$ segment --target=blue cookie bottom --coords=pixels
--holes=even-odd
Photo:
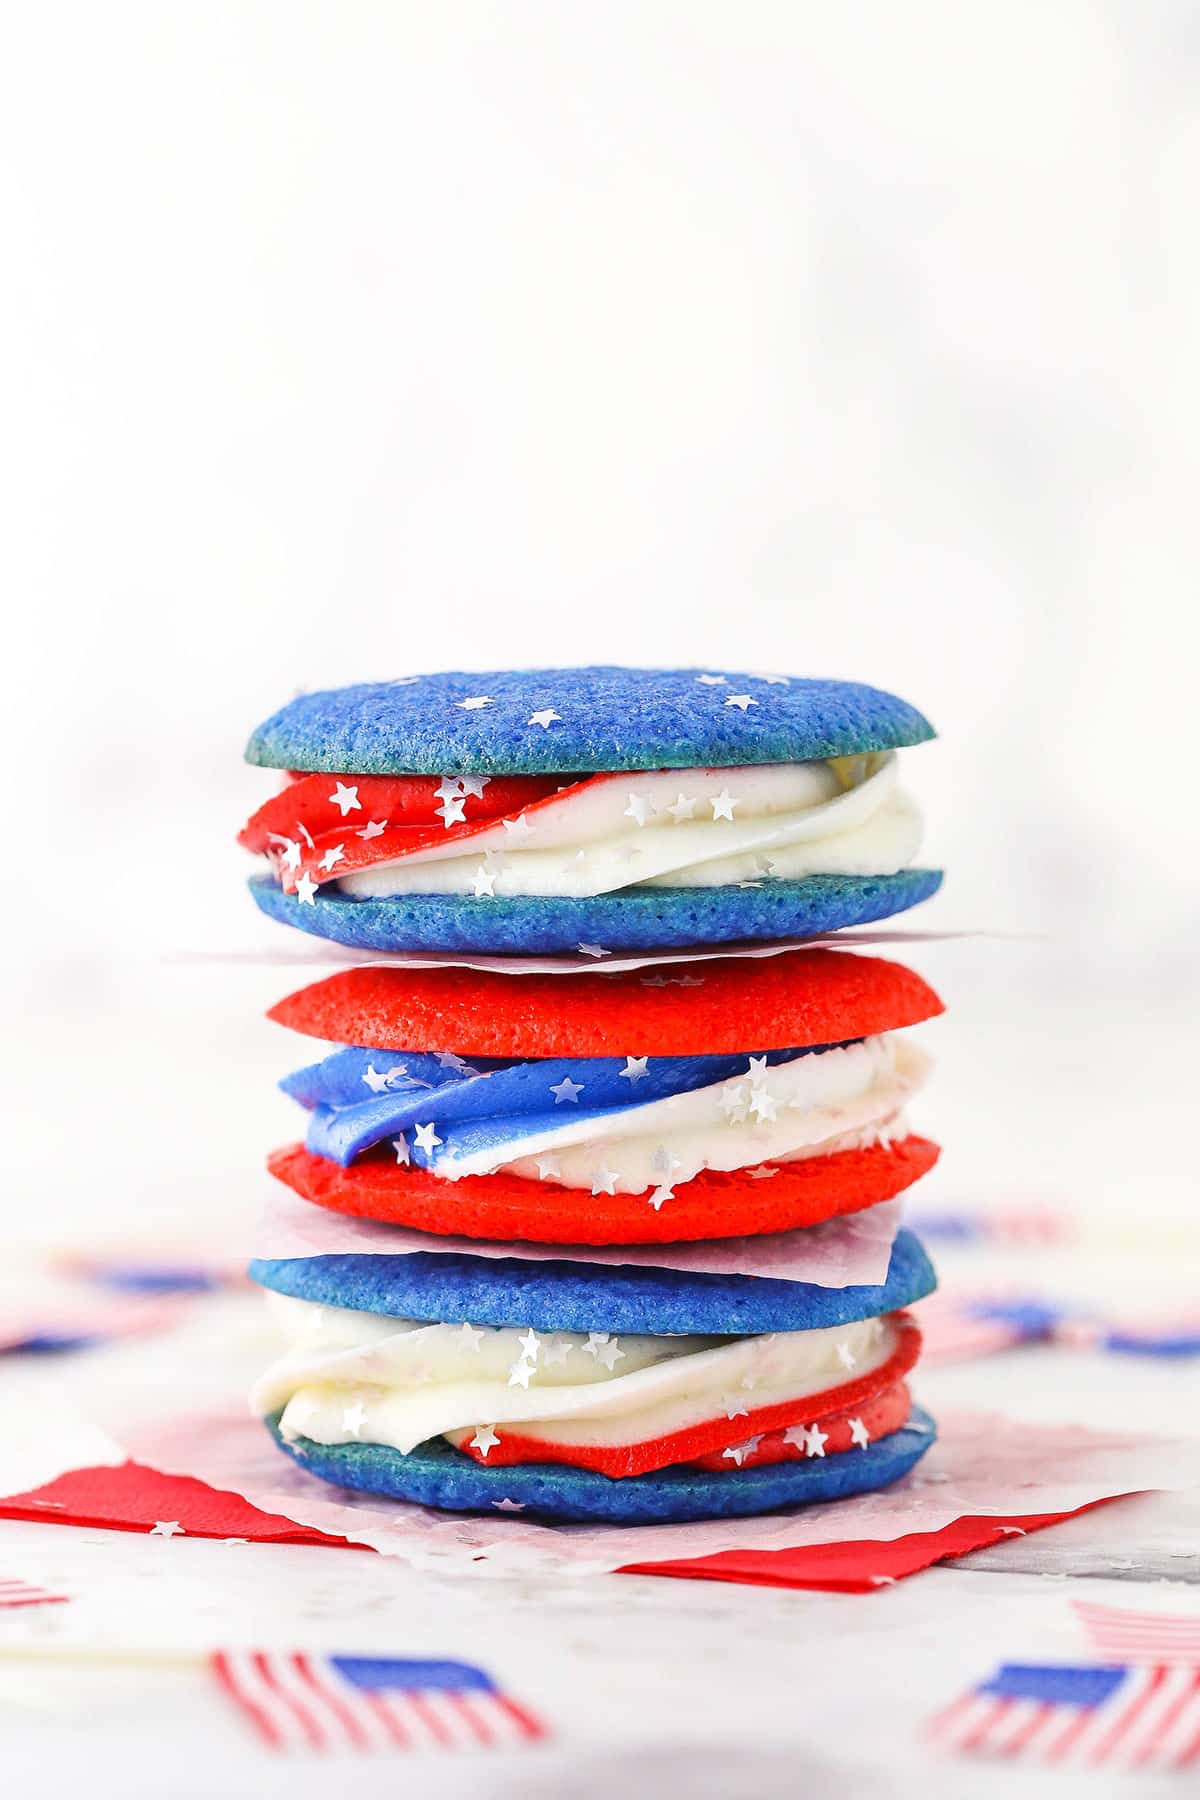
[[[505,1499],[529,1515],[571,1522],[634,1524],[669,1523],[757,1514],[787,1507],[835,1500],[886,1487],[908,1474],[936,1439],[934,1420],[915,1406],[907,1425],[860,1450],[854,1449],[831,1456],[723,1472],[677,1467],[619,1480],[589,1470],[551,1463],[486,1467],[439,1439],[431,1439],[406,1455],[388,1447],[361,1442],[329,1447],[301,1437],[290,1443],[280,1437],[277,1415],[265,1421],[278,1443],[302,1468],[338,1486],[458,1512],[495,1511]]]
[[[254,901],[268,917],[352,948],[394,952],[417,950],[487,954],[573,952],[584,942],[615,950],[656,950],[722,943],[815,936],[888,918],[930,898],[941,885],[942,871],[911,868],[889,876],[814,875],[797,881],[773,880],[754,888],[650,888],[588,898],[526,896],[485,900],[455,895],[410,895],[360,900],[331,890],[318,893],[311,906],[288,894],[269,876],[254,876],[249,884]]]
[[[447,1323],[531,1327],[541,1331],[606,1331],[620,1333],[742,1335],[832,1327],[898,1310],[929,1294],[937,1284],[934,1271],[917,1237],[901,1228],[894,1242],[886,1280],[882,1286],[825,1287],[776,1278],[702,1273],[651,1267],[473,1257],[467,1254],[335,1255],[251,1262],[249,1276],[264,1287],[310,1302],[392,1317]]]

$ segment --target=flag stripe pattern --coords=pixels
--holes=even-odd
[[[366,1753],[515,1747],[544,1737],[544,1727],[533,1714],[501,1691],[484,1671],[463,1663],[312,1655],[300,1651],[219,1651],[210,1659],[218,1684],[272,1749],[281,1752],[315,1753],[352,1750]]]
[[[1200,1766],[1200,1665],[1148,1663],[1139,1665],[1004,1665],[935,1719],[932,1735],[948,1748],[1001,1760],[1022,1758],[1073,1767],[1175,1768]]]
[[[51,1591],[38,1585],[27,1582],[20,1578],[0,1576],[0,1608],[65,1602],[69,1596]]]
[[[1188,1616],[1110,1607],[1094,1603],[1074,1601],[1074,1609],[1097,1652],[1117,1662],[1147,1662],[1200,1667],[1200,1614]]]

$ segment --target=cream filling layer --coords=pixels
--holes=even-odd
[[[431,1437],[481,1427],[502,1437],[506,1427],[564,1444],[622,1445],[650,1440],[724,1416],[733,1420],[757,1409],[804,1398],[881,1367],[896,1347],[895,1327],[887,1316],[829,1328],[740,1338],[554,1333],[395,1320],[271,1294],[269,1300],[288,1337],[289,1349],[258,1381],[251,1404],[263,1416],[282,1410],[281,1433],[332,1445],[361,1441],[382,1444],[406,1453]]]
[[[919,849],[923,825],[914,803],[896,790],[897,755],[890,753],[841,760],[840,772],[824,761],[785,764],[621,774],[599,779],[560,800],[488,827],[465,841],[453,839],[342,877],[335,885],[357,898],[423,893],[472,894],[482,898],[532,895],[590,897],[634,886],[706,886],[817,874],[888,875],[910,864]]]
[[[494,1148],[439,1161],[436,1173],[448,1180],[500,1170],[531,1180],[552,1180],[563,1186],[600,1193],[636,1194],[687,1182],[705,1169],[726,1171],[829,1153],[902,1135],[901,1110],[928,1077],[930,1057],[900,1034],[886,1034],[768,1067],[759,1059],[749,1059],[745,1076],[599,1117],[554,1120],[513,1145],[520,1153],[497,1165]]]

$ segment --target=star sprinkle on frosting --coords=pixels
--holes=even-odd
[[[343,818],[351,811],[360,809],[357,785],[346,786],[339,779],[334,792],[328,797],[331,803],[337,805]]]

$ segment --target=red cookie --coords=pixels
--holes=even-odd
[[[681,1242],[779,1232],[806,1226],[892,1198],[935,1165],[940,1147],[923,1137],[911,1135],[886,1148],[880,1145],[774,1165],[771,1176],[706,1170],[676,1189],[673,1198],[656,1211],[645,1194],[597,1194],[502,1173],[449,1181],[415,1165],[399,1166],[388,1155],[372,1153],[345,1168],[296,1144],[276,1151],[267,1159],[270,1172],[304,1198],[335,1211],[448,1236],[558,1244],[625,1244]]]
[[[802,949],[759,958],[724,958],[607,973],[600,969],[571,975],[508,975],[455,967],[394,968],[375,965],[347,969],[293,993],[270,1010],[268,1017],[306,1035],[361,1047],[455,1052],[464,1056],[519,1057],[725,1054],[840,1042],[912,1025],[941,1013],[943,1003],[923,979],[901,964],[857,953],[824,949]]]

